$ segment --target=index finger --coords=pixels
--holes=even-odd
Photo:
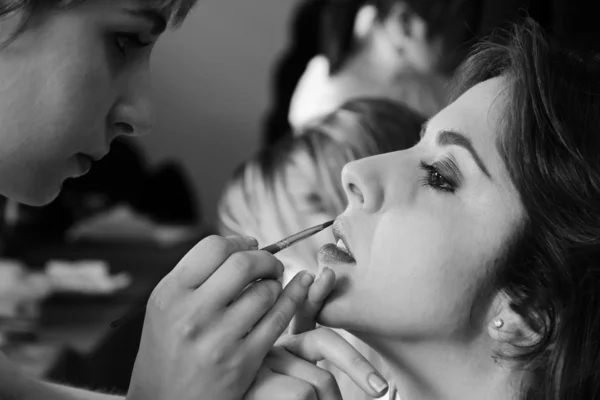
[[[337,333],[330,329],[321,327],[298,335],[289,335],[281,338],[278,345],[297,356],[315,363],[326,359],[343,372],[368,395],[375,398],[383,396],[388,391],[388,385],[381,375],[371,363],[357,350],[341,336]]]
[[[305,301],[310,287],[314,280],[314,275],[306,271],[299,273],[290,281],[281,294],[275,304],[252,329],[245,339],[249,350],[253,352],[258,358],[263,359],[276,341],[286,329],[297,311]]]
[[[177,283],[190,289],[195,289],[202,285],[223,263],[231,254],[241,251],[252,250],[257,249],[258,243],[254,238],[239,236],[222,237],[215,234],[204,239],[194,246],[182,259],[173,270],[170,275],[174,276]]]

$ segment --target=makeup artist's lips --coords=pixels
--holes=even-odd
[[[347,239],[343,232],[340,220],[336,220],[333,226],[333,233],[336,240],[336,244],[328,244],[322,247],[318,254],[319,263],[328,264],[332,263],[337,264],[341,263],[348,264],[354,264],[356,261],[348,245]]]
[[[80,153],[75,156],[80,167],[81,173],[81,175],[84,175],[88,173],[91,168],[94,161],[95,160],[91,157],[85,154]]]

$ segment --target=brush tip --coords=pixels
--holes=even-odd
[[[332,225],[335,221],[336,220],[333,220],[326,222],[322,224],[322,229],[324,229]]]

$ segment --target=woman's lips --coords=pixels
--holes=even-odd
[[[318,258],[319,264],[330,264],[332,263],[337,264],[341,263],[348,264],[353,264],[357,262],[352,255],[351,255],[345,250],[345,246],[342,248],[334,244],[325,244],[320,250],[318,254]],[[342,241],[338,241],[339,244]]]

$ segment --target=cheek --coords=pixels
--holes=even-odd
[[[472,236],[468,226],[457,224],[456,221],[434,219],[425,215],[416,215],[412,218],[390,219],[382,226],[376,230],[373,241],[369,266],[360,269],[359,286],[365,285],[360,289],[370,293],[377,307],[371,310],[378,314],[377,308],[385,311],[378,320],[384,321],[388,328],[398,333],[410,335],[445,334],[461,328],[469,323],[472,306],[488,276],[488,272],[485,267],[489,256],[481,251],[489,247]],[[390,320],[389,314],[399,316]]]
[[[55,66],[47,76],[46,84],[40,94],[44,107],[42,111],[44,127],[54,143],[65,149],[74,150],[81,150],[99,131],[103,135],[105,131],[106,118],[113,102],[112,83],[104,60],[99,60],[88,52],[80,56],[72,55],[73,62],[68,64]]]

